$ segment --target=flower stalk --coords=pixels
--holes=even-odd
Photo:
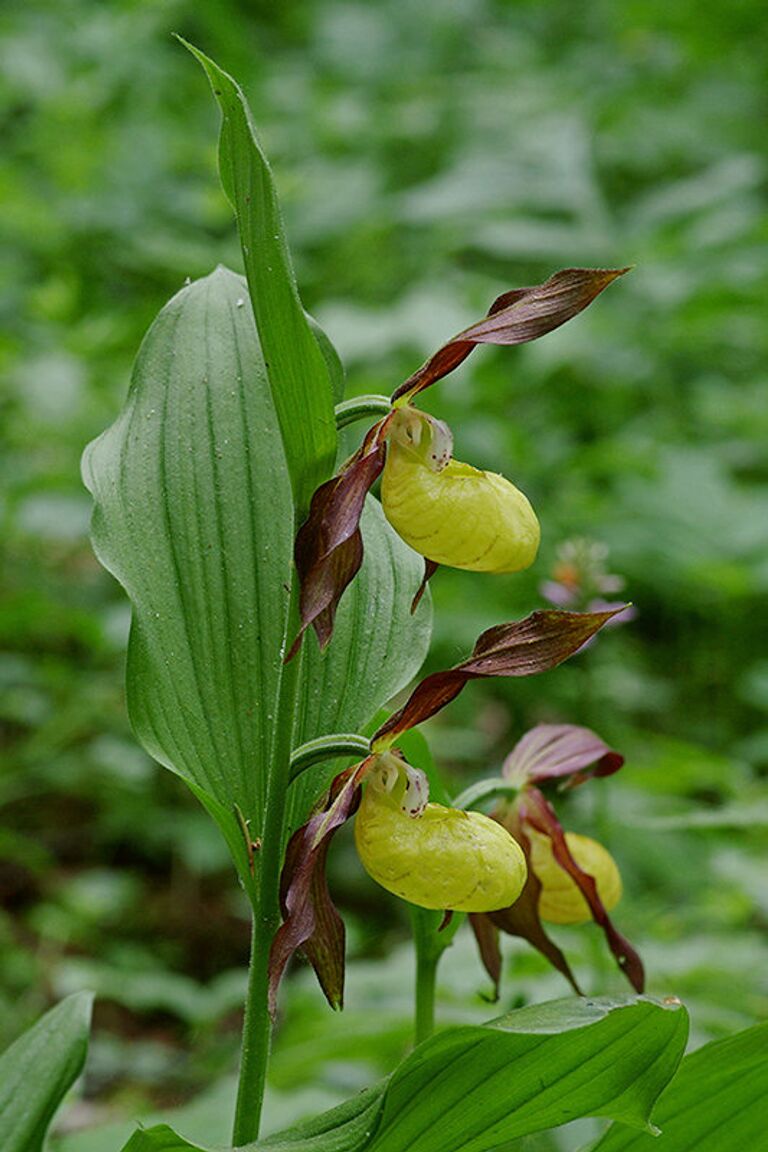
[[[256,896],[252,905],[252,938],[242,1036],[237,1098],[233,1131],[233,1142],[236,1147],[255,1141],[259,1134],[272,1032],[272,1018],[269,1001],[271,947],[281,920],[280,897],[280,876],[283,863],[283,838],[288,785],[291,773],[291,746],[301,662],[301,658],[282,666],[277,701],[277,722],[267,778],[269,782],[264,820],[265,833],[253,859],[257,874]],[[291,581],[285,633],[286,641],[295,631],[298,618],[298,586],[294,574]]]
[[[435,1017],[436,981],[438,966],[443,953],[452,940],[453,932],[446,929],[445,936],[439,935],[440,915],[410,904],[409,909],[416,957],[414,1015],[414,1042],[417,1046],[434,1032]]]

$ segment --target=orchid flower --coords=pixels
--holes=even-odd
[[[407,764],[397,753],[386,751],[370,758],[365,788],[355,822],[355,842],[360,859],[367,873],[388,891],[422,908],[447,911],[489,912],[515,903],[528,877],[524,851],[503,825],[480,813],[427,802],[428,784],[425,774]]]
[[[338,774],[306,823],[293,834],[287,848],[281,883],[283,922],[275,937],[270,960],[271,1005],[274,1012],[278,985],[290,957],[301,948],[315,970],[329,1003],[340,1007],[343,997],[344,925],[330,897],[325,874],[326,857],[334,833],[356,813],[355,842],[363,866],[383,888],[420,907],[470,913],[473,919],[506,914],[529,888],[531,874],[523,837],[500,818],[429,802],[429,783],[424,773],[410,765],[396,746],[399,737],[444,708],[474,678],[527,676],[551,669],[577,651],[611,619],[612,613],[537,612],[519,621],[499,625],[481,634],[470,656],[453,667],[428,675],[416,686],[403,706],[373,733],[365,759]]]
[[[479,470],[452,457],[452,436],[446,424],[408,405],[393,412],[388,434],[389,444],[382,479],[381,496],[384,513],[401,538],[431,564],[492,573],[512,573],[530,566],[536,558],[540,536],[539,522],[526,496],[500,474]]]
[[[563,829],[554,808],[540,787],[555,783],[570,789],[590,778],[612,775],[623,765],[623,756],[608,747],[594,732],[580,726],[541,724],[524,735],[504,762],[502,780],[517,793],[514,799],[502,802],[492,814],[520,843],[528,863],[528,877],[522,894],[513,905],[470,917],[484,964],[498,992],[501,970],[498,930],[526,939],[564,975],[577,993],[581,991],[564,954],[544,930],[543,923],[578,924],[592,920],[600,926],[621,970],[637,993],[644,990],[644,971],[639,955],[614,926],[608,914],[620,900],[622,886],[618,867],[608,851],[595,840]]]
[[[391,411],[369,429],[360,447],[338,472],[314,492],[308,516],[297,533],[294,554],[300,582],[300,630],[286,659],[298,652],[304,631],[312,625],[322,649],[329,643],[340,598],[363,564],[363,541],[359,525],[366,495],[383,471],[382,498],[385,513],[396,531],[425,559],[424,580],[412,599],[414,608],[439,564],[478,571],[513,572],[529,566],[535,558],[539,539],[538,521],[526,497],[506,479],[452,459],[453,438],[446,424],[417,409],[412,402],[416,396],[459,366],[478,344],[514,345],[530,342],[555,329],[585,309],[609,284],[629,269],[567,269],[556,273],[540,285],[506,292],[494,301],[486,317],[448,341],[391,395]]]
[[[558,607],[584,611],[592,611],[620,607],[622,602],[615,597],[624,590],[625,581],[622,576],[608,571],[607,566],[609,551],[608,546],[601,542],[584,538],[575,538],[564,541],[557,549],[556,558],[550,578],[540,584],[539,591],[548,602]],[[636,618],[638,610],[632,605],[627,605],[611,620],[611,627],[627,623]]]

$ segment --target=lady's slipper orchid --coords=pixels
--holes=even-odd
[[[425,773],[411,767],[396,749],[376,752],[335,778],[325,803],[293,836],[288,847],[282,881],[283,924],[274,938],[270,960],[271,1005],[274,1012],[278,982],[292,953],[301,946],[314,968],[331,1006],[341,1006],[343,993],[344,926],[331,901],[325,878],[325,861],[333,833],[356,812],[355,839],[361,862],[372,878],[392,893],[418,906],[446,911],[487,912],[508,906],[519,896],[526,882],[527,870],[524,852],[502,825],[481,813],[467,812],[428,802],[429,788]]]
[[[427,581],[439,563],[479,571],[510,572],[532,564],[538,545],[538,522],[525,496],[505,479],[451,459],[449,430],[410,406],[416,395],[454,370],[478,344],[515,345],[535,340],[565,323],[589,305],[610,283],[629,269],[565,269],[540,285],[507,292],[495,300],[486,317],[450,340],[392,394],[392,411],[370,429],[356,453],[314,493],[308,516],[297,533],[294,556],[300,581],[300,630],[287,659],[297,653],[304,631],[312,625],[322,649],[330,640],[339,599],[362,565],[363,543],[359,523],[367,493],[384,470],[384,507],[392,525],[426,560],[424,581],[414,598],[414,608]],[[421,455],[421,445],[407,445],[407,431],[414,421],[427,421],[441,443],[436,456]],[[415,446],[417,460],[407,454]]]
[[[278,984],[290,956],[301,948],[313,966],[329,1002],[336,1007],[342,1003],[344,962],[344,925],[330,898],[325,876],[325,862],[333,834],[358,811],[355,838],[364,867],[384,887],[411,902],[426,907],[469,912],[475,922],[506,914],[530,891],[532,876],[523,851],[525,843],[504,821],[428,802],[427,776],[409,765],[393,745],[399,736],[436,713],[459,694],[470,680],[495,676],[514,677],[540,673],[554,667],[578,650],[611,618],[611,613],[574,613],[547,611],[491,628],[479,637],[471,656],[453,667],[429,675],[417,685],[404,705],[381,726],[370,740],[371,755],[334,778],[327,794],[305,824],[293,834],[287,848],[281,883],[283,922],[274,939],[270,959],[271,1004],[274,1011]],[[604,764],[621,764],[621,758],[605,749]]]
[[[429,802],[414,810],[409,769],[390,752],[375,757],[375,766],[369,772],[360,806],[355,819],[355,841],[359,857],[369,875],[388,891],[425,909],[485,913],[513,904],[522,891],[528,873],[523,850],[502,825],[479,812],[469,812]]]
[[[608,747],[596,734],[585,728],[571,725],[541,725],[526,733],[507,757],[502,776],[519,791],[515,799],[498,807],[493,815],[521,844],[528,860],[528,878],[522,896],[511,907],[471,918],[483,961],[498,990],[501,970],[498,930],[524,938],[549,959],[579,993],[579,987],[562,950],[546,935],[542,921],[559,924],[577,924],[592,918],[601,928],[622,971],[636,991],[643,992],[644,970],[638,953],[613,925],[608,914],[621,896],[621,881],[617,866],[605,848],[593,840],[563,830],[553,807],[537,785],[558,781],[562,787],[574,787],[592,776],[609,776],[623,765],[623,757]]]
[[[386,517],[404,541],[431,562],[473,571],[512,573],[528,567],[536,557],[540,535],[538,520],[526,496],[501,475],[478,470],[451,457],[451,434],[444,424],[407,405],[395,411],[389,427],[387,455],[382,477],[381,498]]]

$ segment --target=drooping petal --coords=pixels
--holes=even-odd
[[[431,579],[439,567],[439,564],[425,558],[424,574],[420,585],[412,601],[410,610],[412,615],[415,613]]]
[[[326,876],[327,855],[336,828],[322,838],[316,849],[308,851],[304,827],[294,833],[289,842],[281,878],[281,906],[284,922],[276,935],[270,958],[270,1012],[275,1015],[277,989],[286,964],[296,950],[301,949],[314,970],[327,1001],[334,1008],[342,1007],[345,963],[345,929],[343,921],[331,899]]]
[[[482,964],[489,976],[494,986],[494,1001],[498,1000],[500,988],[502,967],[502,957],[499,942],[499,930],[493,923],[489,915],[481,913],[471,913],[468,918],[475,937]]]
[[[547,959],[566,979],[578,995],[582,994],[571,968],[563,952],[548,936],[543,926],[539,912],[540,881],[529,864],[526,883],[517,901],[511,906],[490,912],[484,917],[471,918],[484,967],[493,981],[498,995],[501,966],[500,953],[497,959],[494,953],[492,932],[502,931],[506,934],[524,939]],[[516,808],[509,808],[496,816],[520,844],[528,859],[530,856],[530,842]],[[488,924],[474,923],[485,919]],[[498,953],[498,940],[494,949]]]
[[[452,668],[429,675],[419,683],[401,709],[392,715],[372,736],[371,747],[375,750],[386,748],[402,733],[431,717],[457,696],[469,680],[496,676],[515,677],[537,674],[555,667],[575,652],[610,619],[613,613],[574,613],[554,610],[535,612],[523,620],[499,625],[488,630],[480,636],[470,657]]]
[[[565,833],[552,807],[538,788],[528,787],[519,801],[519,814],[524,826],[528,824],[536,831],[547,836],[551,840],[553,855],[559,866],[566,871],[586,899],[593,920],[602,928],[609,946],[620,968],[634,989],[640,994],[644,988],[644,969],[639,955],[626,938],[615,928],[601,899],[594,878],[581,869],[569,850],[565,837]]]
[[[354,813],[359,801],[360,783],[370,764],[370,757],[341,773],[332,782],[326,805],[295,832],[289,843],[281,879],[281,902],[284,921],[275,936],[271,947],[269,967],[270,977],[269,1000],[271,1013],[275,1015],[278,985],[288,962],[297,949],[303,949],[315,970],[322,988],[332,1007],[341,1007],[343,999],[344,957],[344,926],[331,900],[325,879],[325,863],[331,839],[340,826]]]
[[[625,758],[606,744],[596,733],[585,727],[567,724],[543,724],[535,727],[523,735],[503,762],[502,775],[521,788],[528,782],[539,782],[570,777],[569,786],[573,786],[592,776],[608,776],[620,770]],[[613,607],[620,613],[624,608],[620,605]]]
[[[566,269],[556,273],[540,285],[510,291],[497,298],[484,319],[464,330],[443,346],[393,393],[393,401],[411,398],[451,372],[469,355],[477,344],[517,345],[537,339],[568,321],[589,305],[609,284],[630,269],[624,268],[614,270],[592,269]]]
[[[540,882],[539,913],[542,920],[554,924],[584,924],[592,918],[590,908],[580,889],[567,871],[555,859],[551,839],[531,829],[531,848],[529,863]],[[619,902],[622,892],[622,881],[616,862],[604,846],[591,838],[572,832],[565,832],[565,843],[569,853],[580,869],[594,879],[600,901],[607,912],[612,911]]]
[[[386,447],[378,438],[382,422],[369,433],[363,446],[341,472],[319,487],[312,497],[309,515],[297,534],[294,553],[300,584],[300,608],[301,628],[286,659],[291,659],[299,649],[305,629],[313,625],[322,649],[330,642],[337,605],[344,591],[359,570],[363,559],[363,543],[359,526],[366,495],[384,467]]]

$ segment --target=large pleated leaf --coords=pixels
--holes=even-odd
[[[659,1101],[654,1117],[661,1131],[659,1139],[614,1125],[596,1147],[594,1152],[704,1152],[707,1148],[720,1152],[754,1152],[766,1146],[766,1102],[768,1098],[768,1024],[763,1023],[738,1034],[706,1045],[683,1060],[679,1071]]]
[[[641,999],[621,998],[573,999],[562,1000],[513,1012],[485,1027],[456,1028],[440,1034],[418,1047],[391,1076],[378,1132],[368,1147],[373,1152],[490,1152],[518,1137],[565,1123],[580,1116],[608,1116],[636,1127],[647,1128],[653,1103],[674,1074],[683,1053],[688,1031],[686,1011]]]
[[[220,267],[212,275],[186,287],[162,310],[140,350],[126,406],[115,424],[87,449],[83,475],[95,501],[93,540],[99,558],[124,586],[134,605],[128,664],[128,699],[132,722],[141,741],[156,759],[187,779],[224,829],[234,853],[241,833],[230,819],[235,804],[250,821],[253,834],[258,836],[275,725],[292,719],[275,715],[275,699],[281,673],[294,526],[292,497],[278,423],[244,279]],[[365,517],[366,561],[358,579],[343,598],[334,643],[321,655],[312,636],[302,653],[295,744],[325,733],[359,728],[417,672],[429,640],[430,610],[427,604],[411,618],[408,605],[420,578],[419,560],[387,525],[377,501],[371,499]],[[322,772],[294,788],[293,810],[300,816],[329,776]]]
[[[467,1026],[446,1030],[420,1045],[386,1081],[327,1113],[248,1147],[255,1152],[427,1152],[496,1152],[517,1138],[557,1126],[582,1116],[608,1116],[647,1132],[654,1102],[676,1072],[687,1038],[687,1016],[683,1009],[631,997],[561,1000],[513,1012],[485,1026]],[[123,1152],[208,1152],[201,1145],[179,1138],[167,1125],[135,1134]]]
[[[248,283],[267,373],[282,434],[296,505],[300,513],[305,510],[316,487],[330,474],[335,457],[336,441],[332,385],[326,360],[327,344],[319,345],[300,302],[276,191],[267,159],[260,146],[247,102],[236,82],[196,48],[186,45],[203,66],[223,116],[219,146],[219,168],[222,185],[236,215]]]
[[[128,700],[132,721],[143,744],[156,759],[187,778],[229,810],[236,804],[260,828],[285,625],[293,527],[293,509],[281,438],[243,279],[220,267],[213,274],[184,288],[165,307],[150,330],[139,353],[126,406],[116,422],[90,446],[84,459],[84,478],[94,497],[93,542],[100,560],[124,586],[132,602],[133,615],[128,664]]]
[[[3,1152],[41,1152],[51,1120],[65,1095],[82,1070],[87,1052],[91,1013],[92,997],[89,993],[75,993],[52,1009],[0,1056],[0,1147]]]
[[[256,1143],[245,1146],[241,1152],[328,1152],[360,1152],[366,1146],[379,1118],[386,1081],[319,1116]],[[178,1134],[168,1125],[159,1125],[136,1132],[124,1147],[121,1152],[223,1152],[186,1139]]]

